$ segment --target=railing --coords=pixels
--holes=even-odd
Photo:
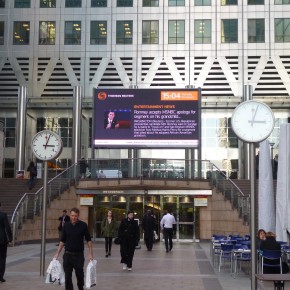
[[[230,201],[233,207],[237,209],[239,213],[240,218],[242,218],[245,223],[249,224],[250,220],[250,196],[244,194],[238,186],[221,171],[218,167],[211,163],[210,178],[212,183],[218,190],[224,194],[225,199]]]
[[[137,178],[144,179],[142,178],[155,179],[206,179],[208,169],[210,166],[210,161],[206,160],[180,159],[134,158],[127,158],[123,159],[104,159],[88,160],[88,167],[91,173],[91,178],[130,178]]]
[[[34,220],[35,216],[40,215],[42,209],[43,187],[35,193],[25,193],[18,203],[14,211],[11,219],[11,223],[13,228],[13,234],[14,240],[17,240],[17,229],[20,229],[25,221],[28,219]],[[62,192],[69,188],[73,184],[75,184],[79,177],[77,173],[77,168],[76,163],[59,174],[55,177],[48,181],[47,188],[47,206],[49,207],[51,203],[55,198],[59,198]]]

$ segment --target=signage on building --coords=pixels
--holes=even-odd
[[[207,206],[208,204],[208,198],[206,197],[195,197],[194,200],[194,206],[196,207],[200,207]]]
[[[80,195],[80,205],[86,205],[88,206],[93,205],[93,196],[95,195],[89,194],[83,194],[85,195]]]
[[[96,147],[144,147],[174,147],[187,148],[198,147],[199,143],[200,121],[199,119],[200,89],[172,89],[168,90],[160,89],[94,89],[93,95],[94,99],[94,132],[93,145]]]

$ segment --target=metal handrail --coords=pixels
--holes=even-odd
[[[19,201],[13,213],[11,220],[11,225],[12,223],[14,242],[17,238],[17,231],[28,218],[34,219],[35,216],[40,214],[42,209],[42,198],[43,186],[37,192],[33,193],[24,193],[24,194]],[[60,194],[72,184],[78,180],[78,176],[76,173],[77,168],[78,168],[77,164],[74,164],[47,182],[47,189],[49,193],[47,196],[47,205],[49,206],[52,200],[60,196]]]
[[[242,218],[245,223],[249,224],[250,218],[250,197],[244,194],[242,190],[239,188],[237,184],[223,173],[216,165],[212,163],[212,171],[211,169],[212,175],[212,182],[213,186],[217,188],[219,192],[222,192],[225,198],[225,199],[230,201],[233,207],[237,209],[241,218]],[[215,170],[215,174],[213,174],[213,170]]]

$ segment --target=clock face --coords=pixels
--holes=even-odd
[[[232,115],[231,124],[234,131],[237,136],[244,141],[249,142],[260,142],[264,140],[272,133],[274,126],[275,119],[271,108],[267,105],[261,102],[250,100],[252,101],[246,101],[237,106]]]
[[[56,158],[61,154],[62,148],[62,141],[60,137],[55,133],[49,130],[39,131],[33,138],[32,143],[32,150],[37,159],[44,160],[51,160]]]

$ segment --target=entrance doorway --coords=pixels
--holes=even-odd
[[[177,222],[175,235],[173,239],[185,241],[194,241],[200,234],[195,230],[199,229],[198,224],[199,216],[198,218],[198,213],[195,209],[193,196],[181,195],[143,195],[99,195],[94,197],[95,221],[95,225],[94,229],[95,233],[95,238],[101,238],[101,222],[106,216],[109,209],[113,211],[114,219],[119,223],[126,215],[126,213],[129,209],[134,211],[135,217],[139,222],[140,234],[141,239],[143,239],[142,228],[142,220],[146,210],[150,209],[156,217],[156,231],[160,239],[160,220],[168,208],[170,208]]]

